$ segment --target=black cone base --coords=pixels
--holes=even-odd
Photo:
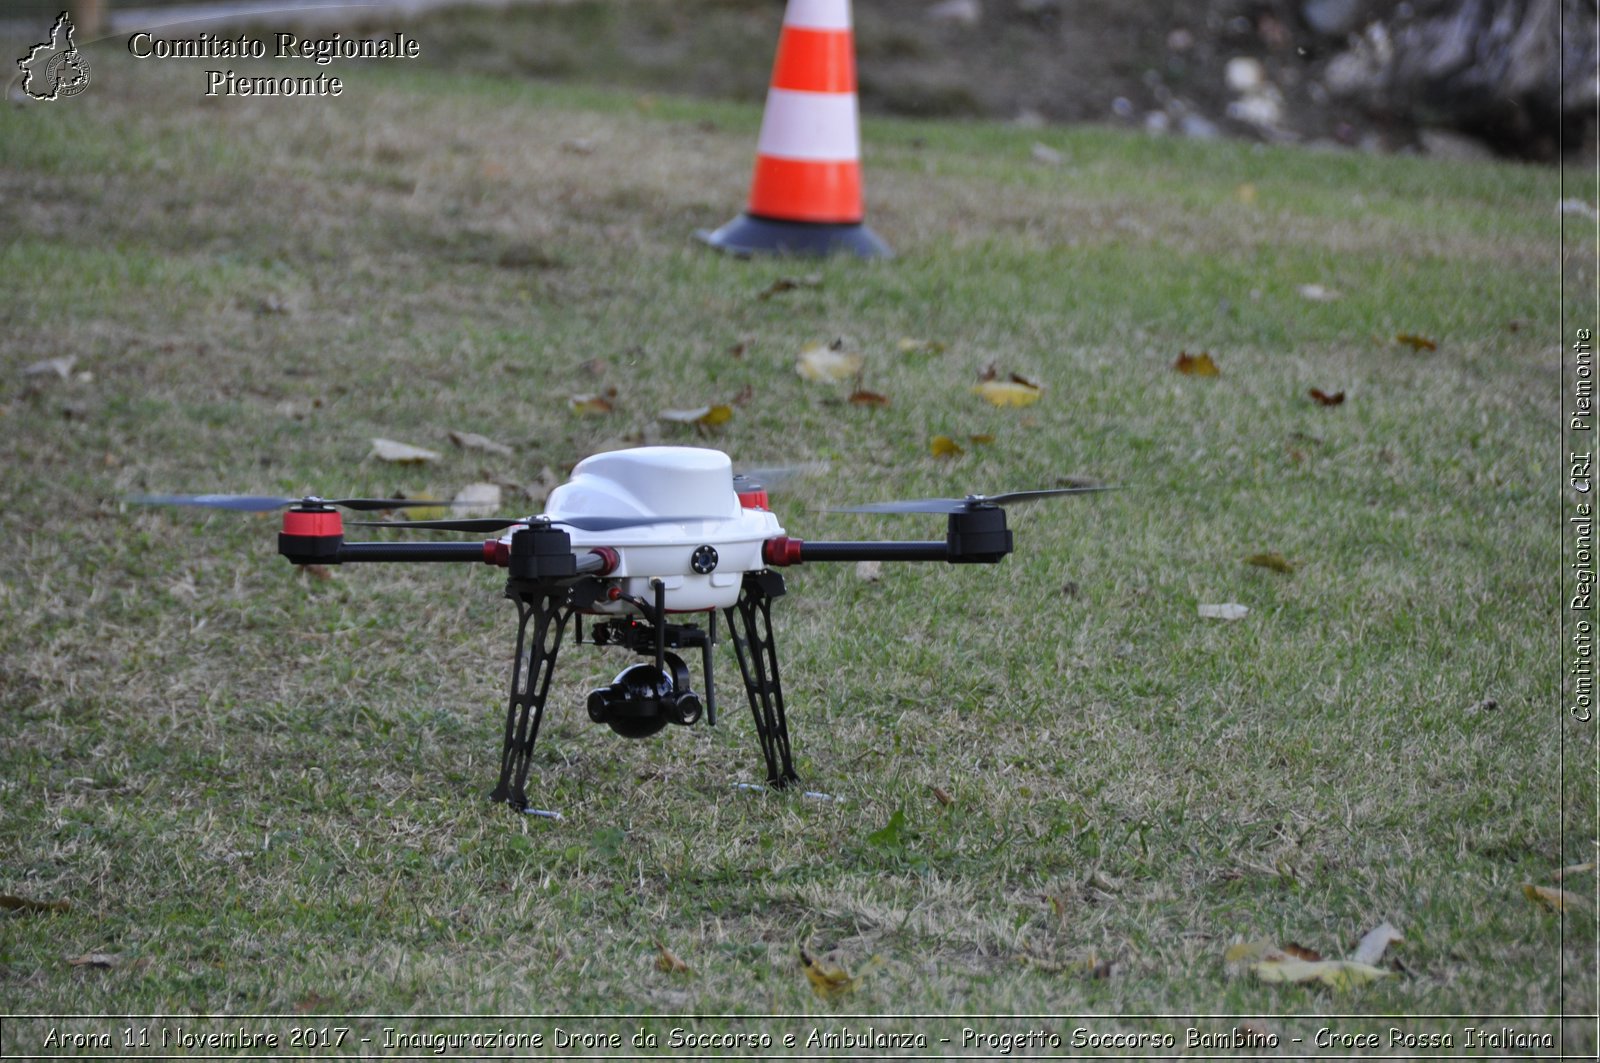
[[[819,257],[845,252],[867,259],[892,257],[892,252],[886,243],[864,224],[814,223],[775,220],[742,214],[715,231],[697,230],[696,238],[716,249],[741,257],[763,254],[782,254]]]

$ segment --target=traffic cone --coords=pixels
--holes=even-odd
[[[857,98],[850,0],[788,0],[759,139],[747,211],[713,232],[699,231],[696,236],[711,246],[741,256],[762,253],[824,255],[845,250],[864,258],[890,257],[890,248],[863,223]]]

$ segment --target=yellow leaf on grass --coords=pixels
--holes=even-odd
[[[812,956],[804,947],[799,946],[799,958],[802,969],[814,992],[825,1000],[851,992],[860,980],[851,976],[847,970],[837,964]]]
[[[674,954],[663,944],[659,940],[656,944],[658,952],[655,962],[656,969],[666,973],[693,974],[690,966]]]
[[[569,401],[569,407],[573,412],[586,416],[600,416],[611,413],[614,409],[610,396],[603,394],[574,394]]]
[[[407,507],[405,511],[406,520],[423,520],[440,519],[458,514],[453,513],[449,507],[441,501],[438,506],[414,507]],[[429,494],[420,494],[409,496],[402,493],[396,493],[391,496],[402,499],[408,497],[414,501],[439,501]]]
[[[1571,892],[1552,887],[1546,887],[1526,884],[1522,887],[1525,897],[1549,911],[1564,911],[1569,907],[1584,907],[1583,898]]]
[[[944,352],[945,346],[942,342],[935,340],[928,340],[910,337],[903,337],[897,341],[897,349],[900,353],[907,354],[917,353],[922,354],[937,354]]]
[[[991,380],[981,383],[973,388],[973,391],[995,406],[1003,408],[1025,407],[1037,402],[1042,394],[1042,389],[1035,385],[1014,380],[1006,381]]]
[[[1204,377],[1220,377],[1220,370],[1208,352],[1191,356],[1185,351],[1180,354],[1172,367],[1178,372],[1185,375]]]
[[[1428,337],[1417,334],[1402,333],[1395,336],[1396,341],[1411,348],[1415,351],[1436,351],[1438,346],[1436,341]]]
[[[1228,963],[1237,963],[1258,960],[1276,961],[1288,958],[1286,953],[1270,942],[1253,941],[1237,943],[1229,948],[1224,955],[1224,961]]]
[[[860,353],[843,350],[834,345],[816,345],[803,350],[796,363],[796,372],[804,379],[815,382],[832,383],[852,378],[859,374],[864,366],[864,358]]]
[[[1388,971],[1366,964],[1342,960],[1309,961],[1290,958],[1276,961],[1266,960],[1251,965],[1251,969],[1261,981],[1271,983],[1301,983],[1318,982],[1336,989],[1345,989],[1365,984],[1389,975]]]
[[[1292,574],[1295,570],[1295,566],[1280,554],[1274,552],[1255,554],[1245,558],[1245,563],[1254,566],[1267,568],[1273,571],[1285,574]]]
[[[691,423],[709,427],[720,425],[730,420],[734,414],[729,404],[715,404],[692,409],[678,410],[664,410],[659,415],[660,419],[678,423]]]
[[[801,277],[781,277],[774,281],[764,290],[757,295],[757,299],[763,301],[771,299],[774,295],[800,288],[816,288],[821,286],[823,279],[821,274],[812,274]]]
[[[930,449],[933,456],[942,458],[959,456],[964,453],[963,448],[947,435],[937,435],[931,439]]]

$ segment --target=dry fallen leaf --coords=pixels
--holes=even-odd
[[[1313,949],[1291,942],[1282,946],[1282,951],[1291,958],[1311,962],[1319,962],[1323,960],[1322,954]]]
[[[468,432],[461,432],[452,430],[448,434],[449,439],[457,446],[466,449],[476,450],[508,457],[513,454],[512,448],[482,435]]]
[[[992,444],[996,438],[991,434],[983,433],[969,435],[969,442],[975,445],[985,445]]]
[[[1591,873],[1596,869],[1596,861],[1590,861],[1585,863],[1567,866],[1555,873],[1554,877],[1559,880],[1563,879],[1570,875],[1575,875]]]
[[[677,423],[690,423],[708,427],[713,427],[727,422],[733,417],[733,410],[729,404],[717,404],[682,410],[663,410],[659,415],[660,419]]]
[[[877,582],[881,580],[883,569],[882,562],[874,560],[865,560],[857,563],[855,573],[858,578],[866,582]]]
[[[1587,906],[1582,896],[1557,888],[1525,884],[1522,888],[1525,896],[1535,903],[1550,911],[1562,912],[1570,907],[1579,908]]]
[[[1405,940],[1396,927],[1385,921],[1364,935],[1349,958],[1353,962],[1375,966],[1382,958],[1390,944]]]
[[[657,940],[656,944],[658,951],[655,963],[656,969],[666,973],[693,974],[690,966],[674,954],[663,944]]]
[[[1209,353],[1203,353],[1191,356],[1185,351],[1180,354],[1172,367],[1178,372],[1185,375],[1205,377],[1220,377],[1220,371]]]
[[[383,461],[400,464],[419,464],[439,460],[440,456],[437,452],[408,444],[381,438],[375,438],[371,441],[373,446],[372,455]]]
[[[24,376],[34,376],[54,374],[63,380],[68,379],[77,361],[76,356],[65,356],[32,363],[22,370]]]
[[[611,413],[614,409],[614,405],[611,400],[615,393],[614,388],[607,393],[597,393],[575,394],[569,399],[569,407],[573,412],[586,416],[601,416]]]
[[[865,390],[856,390],[850,395],[848,400],[851,404],[875,407],[886,407],[890,405],[890,399],[882,394]]]
[[[1236,186],[1234,192],[1235,198],[1241,203],[1246,205],[1253,204],[1257,197],[1257,187],[1252,183],[1246,182]]]
[[[1402,333],[1395,336],[1396,341],[1411,348],[1415,351],[1437,351],[1437,342],[1425,336],[1417,334]]]
[[[1241,619],[1248,614],[1248,607],[1237,603],[1225,603],[1223,604],[1202,604],[1198,606],[1198,610],[1200,618],[1227,620],[1232,621]]]
[[[1042,389],[1036,385],[1020,382],[1015,378],[1009,381],[986,381],[974,387],[973,391],[996,407],[1006,408],[1025,407],[1037,402],[1042,394]]]
[[[897,350],[903,354],[935,354],[942,353],[945,349],[944,343],[936,340],[928,340],[910,337],[902,337],[897,342]]]
[[[829,345],[815,345],[803,350],[796,363],[796,371],[804,379],[815,382],[831,383],[853,378],[862,371],[865,361],[861,354],[840,349],[837,344]]]
[[[98,969],[112,969],[120,964],[120,957],[112,954],[100,953],[87,953],[67,960],[68,966]]]
[[[1285,574],[1292,574],[1295,570],[1295,566],[1282,555],[1275,553],[1260,553],[1248,556],[1244,559],[1246,564],[1259,567],[1267,568],[1273,571]]]
[[[1338,406],[1345,401],[1345,392],[1341,390],[1333,393],[1328,393],[1318,388],[1311,388],[1308,392],[1309,396],[1319,405],[1327,407]]]
[[[1042,143],[1036,142],[1031,147],[1031,155],[1034,161],[1047,165],[1061,165],[1065,160],[1063,153]]]
[[[948,436],[942,435],[936,435],[931,440],[930,449],[933,456],[941,458],[958,456],[964,453],[963,449]]]
[[[13,895],[0,895],[0,910],[4,910],[28,912],[44,912],[48,911],[63,912],[68,911],[72,908],[68,901],[40,901]]]
[[[937,786],[932,786],[932,793],[941,806],[949,807],[954,804],[954,800],[949,793],[942,788]]]
[[[483,516],[491,516],[498,512],[502,499],[502,491],[499,485],[493,483],[481,482],[467,485],[457,492],[453,499],[452,514],[464,517]]]

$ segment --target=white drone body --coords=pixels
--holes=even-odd
[[[655,601],[654,580],[664,583],[666,608],[674,613],[730,608],[737,600],[745,573],[764,569],[763,543],[785,533],[776,516],[765,508],[748,507],[735,489],[731,461],[725,453],[705,448],[654,446],[597,454],[578,463],[569,481],[551,491],[544,516],[554,521],[582,517],[682,518],[599,532],[569,529],[574,548],[607,547],[617,555],[617,562],[605,575],[620,583],[623,599],[596,605],[596,611],[623,614],[637,611],[627,598]]]

